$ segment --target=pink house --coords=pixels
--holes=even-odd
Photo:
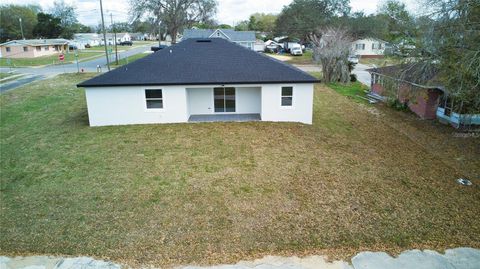
[[[47,56],[64,52],[68,49],[68,40],[64,39],[32,39],[30,40],[14,40],[10,41],[0,44],[1,57],[6,58],[32,58],[44,56]]]

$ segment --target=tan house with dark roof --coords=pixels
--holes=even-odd
[[[69,41],[65,39],[32,39],[30,40],[14,40],[10,41],[0,44],[1,57],[6,58],[32,58],[51,55],[67,51]]]

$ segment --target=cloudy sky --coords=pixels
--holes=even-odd
[[[217,20],[222,23],[231,24],[238,23],[239,21],[248,19],[249,15],[256,12],[271,13],[279,13],[284,5],[288,5],[293,0],[218,0],[218,5]],[[100,21],[99,0],[64,0],[67,2],[73,4],[77,7],[77,12],[81,23],[88,25],[96,25]],[[106,15],[112,13],[115,21],[128,21],[128,0],[103,0],[104,11]],[[350,0],[353,11],[363,11],[369,14],[375,12],[378,4],[384,0]],[[3,3],[29,4],[36,3],[40,4],[43,9],[47,10],[52,7],[53,0],[2,0]],[[415,9],[415,3],[420,1],[410,0],[403,0],[413,12]],[[108,17],[108,22],[110,21]]]

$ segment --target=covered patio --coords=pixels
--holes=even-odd
[[[256,113],[252,113],[250,114],[222,114],[200,115],[192,115],[190,116],[188,121],[191,122],[227,122],[231,121],[236,122],[259,121],[261,120],[260,114]]]

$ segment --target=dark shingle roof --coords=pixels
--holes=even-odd
[[[218,84],[245,84],[278,83],[312,83],[319,82],[317,79],[295,67],[272,58],[258,53],[220,38],[211,39],[188,39],[166,49],[157,52],[126,65],[78,84],[79,87],[122,86],[145,85],[195,85]]]
[[[439,81],[438,74],[439,72],[436,66],[420,63],[407,63],[409,64],[404,64],[374,68],[367,69],[366,71],[402,80],[408,82],[424,86],[426,87],[439,88],[443,87]]]

